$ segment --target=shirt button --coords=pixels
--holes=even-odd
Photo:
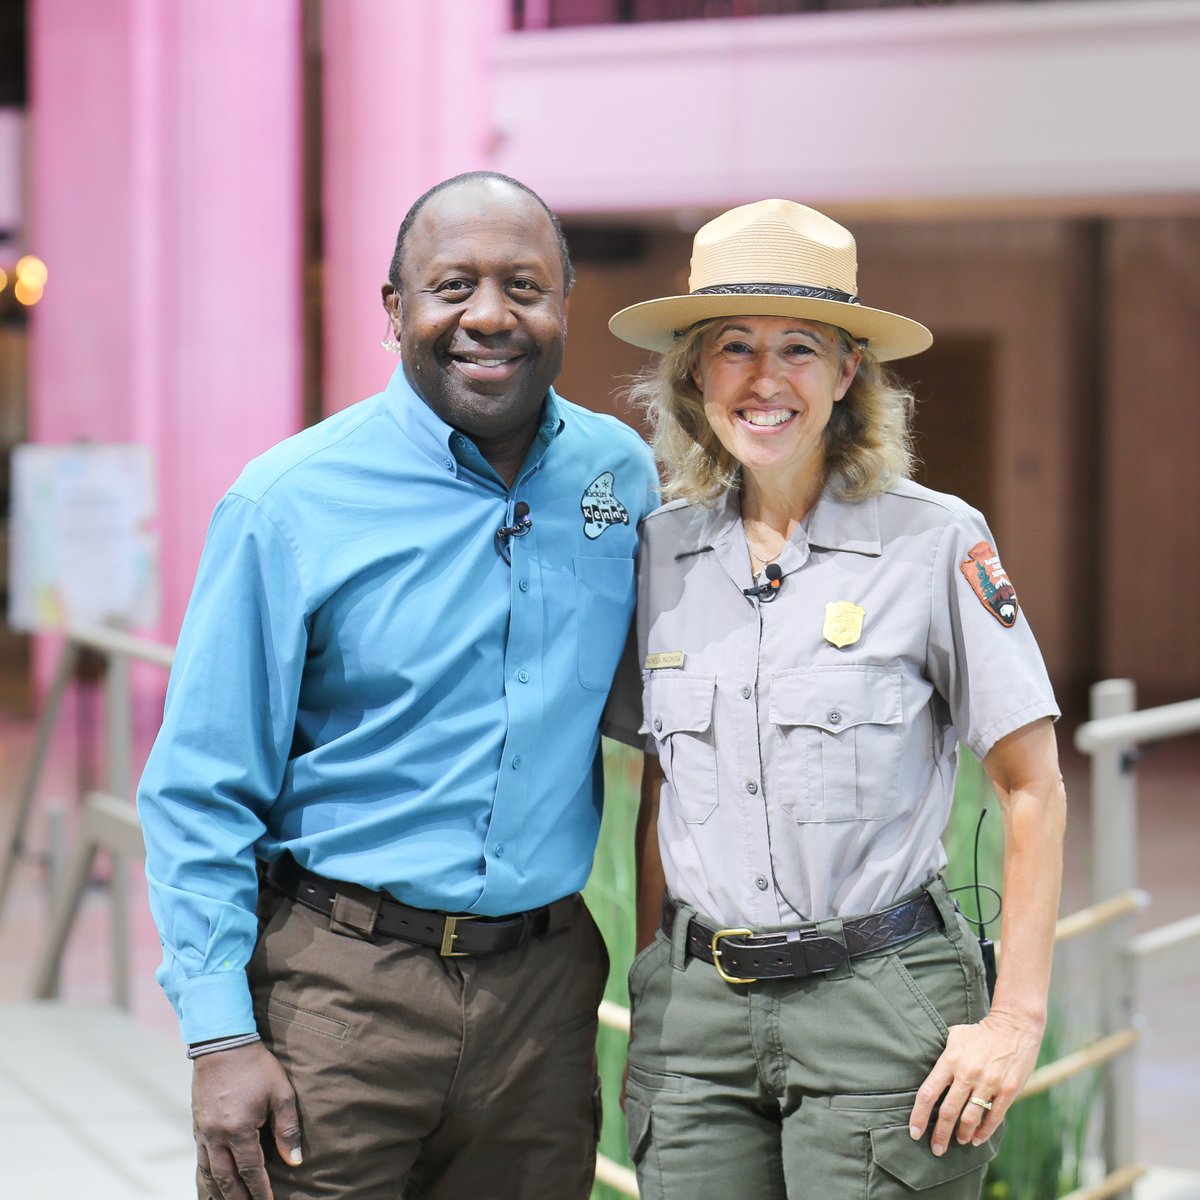
[[[504,848],[503,844],[497,844],[494,849],[494,856],[497,858],[502,857],[504,853]]]
[[[752,694],[752,690],[749,686],[745,686],[741,689],[741,693],[744,698],[750,698]]]
[[[755,886],[761,891],[766,891],[769,885],[766,877],[761,875],[755,879]]]
[[[520,755],[514,755],[511,761],[511,765],[513,770],[519,769],[521,763],[521,759]]]
[[[525,592],[529,590],[529,580],[524,578],[519,581],[518,587],[519,586],[520,591]]]
[[[446,456],[443,461],[444,467],[448,470],[452,470],[454,465],[454,461],[450,456]]]
[[[656,732],[661,732],[662,726],[662,722],[661,718],[655,718],[653,725]]]
[[[525,670],[518,671],[518,680],[523,683],[529,682],[530,677],[529,672]]]
[[[758,786],[756,782],[750,779],[746,784],[746,789],[749,793],[754,794],[758,792]]]
[[[835,725],[839,724],[842,719],[842,714],[837,709],[831,709],[828,714],[828,720],[830,724]]]

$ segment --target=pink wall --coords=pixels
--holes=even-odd
[[[412,201],[434,183],[459,172],[490,167],[493,147],[493,50],[499,34],[509,26],[507,0],[457,0],[453,3],[374,3],[369,0],[342,0],[324,5],[323,47],[324,61],[325,402],[331,412],[380,390],[397,360],[378,346],[386,328],[380,297],[401,219]]]
[[[38,442],[135,441],[152,447],[158,466],[163,612],[157,635],[175,640],[212,506],[247,459],[299,427],[301,410],[300,239],[301,195],[301,0],[172,0],[31,0],[31,241],[50,268],[45,298],[32,315],[31,382],[32,437]]]

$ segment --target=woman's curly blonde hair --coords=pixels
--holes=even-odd
[[[691,326],[668,352],[635,376],[627,392],[628,400],[646,413],[651,430],[651,446],[664,472],[663,494],[666,499],[682,498],[701,506],[712,506],[729,490],[741,487],[741,464],[722,446],[705,417],[702,396],[693,379],[703,335],[714,319]],[[860,349],[861,362],[842,402],[835,404],[826,432],[825,460],[829,482],[840,497],[853,501],[884,492],[893,482],[910,476],[912,468],[911,426],[914,396],[844,329],[825,325],[835,338],[841,360]]]

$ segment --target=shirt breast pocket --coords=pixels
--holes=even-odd
[[[634,602],[634,566],[632,558],[609,558],[577,556],[572,560],[575,578],[579,682],[585,689],[607,692],[611,686],[618,661],[625,643]]]
[[[643,691],[644,723],[640,732],[652,736],[656,743],[660,764],[673,792],[684,820],[693,824],[704,823],[718,804],[718,771],[712,719],[715,691],[715,676],[690,674],[672,670],[651,672]]]
[[[903,725],[901,674],[897,668],[864,665],[784,671],[771,676],[769,718],[775,730],[775,789],[782,789],[781,803],[799,823],[884,819],[894,814],[902,747]]]

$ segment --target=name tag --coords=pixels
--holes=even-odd
[[[654,653],[647,655],[644,665],[645,670],[654,670],[670,668],[683,668],[685,657],[684,652],[680,651]]]

